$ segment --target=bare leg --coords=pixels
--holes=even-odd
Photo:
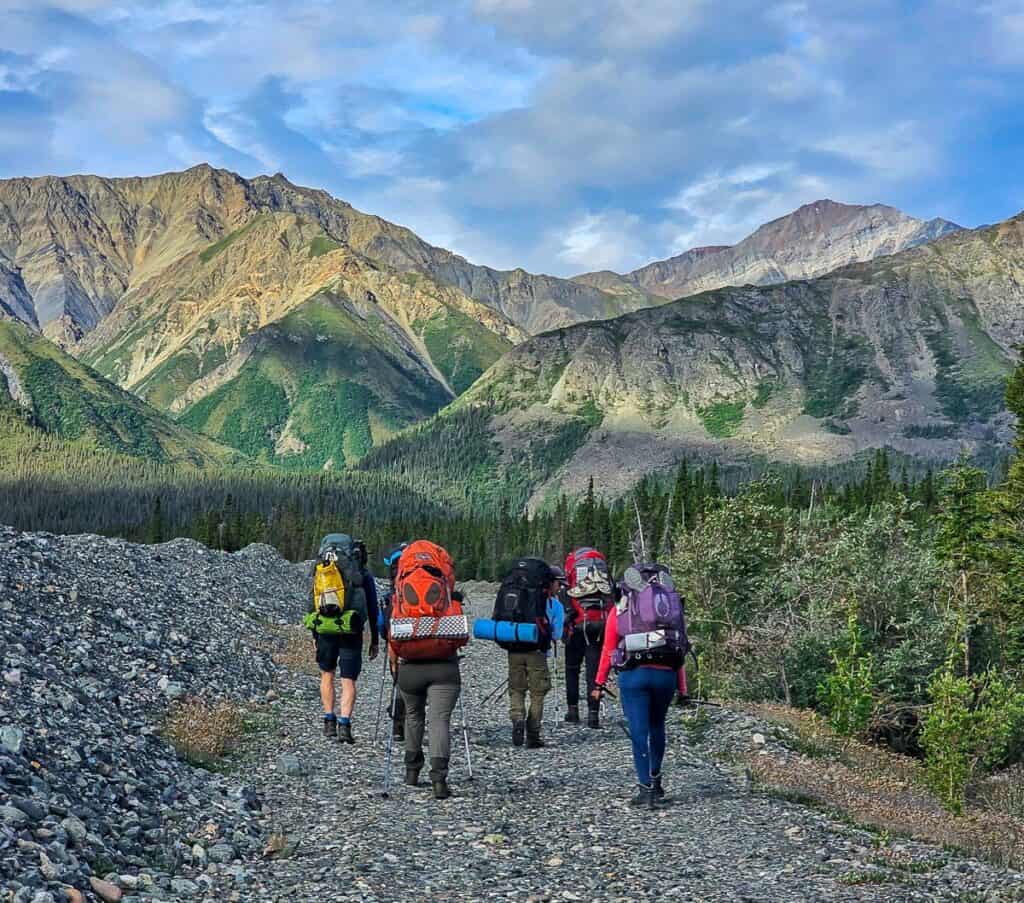
[[[356,684],[354,680],[342,677],[341,680],[341,687],[340,716],[343,718],[350,718],[356,701]]]
[[[335,705],[335,675],[333,671],[330,672],[321,672],[321,678],[320,691],[324,714],[333,714]]]

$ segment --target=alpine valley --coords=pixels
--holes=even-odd
[[[537,505],[555,491],[579,492],[593,474],[610,493],[625,491],[643,474],[668,468],[686,455],[731,461],[774,460],[826,466],[884,446],[929,461],[951,460],[964,445],[976,450],[1004,443],[1012,426],[1001,396],[1024,325],[1024,217],[972,231],[942,220],[923,222],[886,206],[857,207],[821,200],[764,226],[734,247],[699,248],[623,275],[603,271],[568,279],[478,266],[397,226],[279,175],[249,179],[205,166],[144,178],[52,177],[0,181],[0,318],[17,322],[0,325],[0,397],[36,433],[167,463],[271,465],[308,470],[359,468],[462,502],[488,484],[487,500]]]

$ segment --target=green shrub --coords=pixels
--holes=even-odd
[[[1019,740],[1024,722],[1024,694],[1004,681],[992,669],[977,677],[956,676],[950,667],[945,667],[935,676],[929,688],[931,704],[923,721],[920,739],[925,752],[925,781],[949,811],[957,815],[962,814],[967,787],[978,775],[1005,762],[1011,749]]]
[[[846,737],[862,733],[868,725],[874,709],[874,660],[871,654],[864,651],[864,637],[858,622],[856,606],[851,606],[848,613],[845,648],[831,650],[833,670],[818,687],[817,694],[819,702],[828,714],[831,727],[838,734]]]
[[[743,419],[745,403],[741,402],[722,402],[699,408],[697,412],[707,432],[715,438],[727,438],[735,435]]]

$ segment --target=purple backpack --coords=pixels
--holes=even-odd
[[[675,668],[682,666],[690,646],[687,634],[684,606],[667,569],[657,564],[641,564],[628,568],[620,585],[622,597],[617,607],[617,631],[620,639],[612,657],[613,666],[620,669],[646,664],[663,665]]]

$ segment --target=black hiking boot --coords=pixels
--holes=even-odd
[[[658,809],[656,801],[655,792],[652,786],[648,785],[638,785],[636,793],[630,801],[630,806],[636,808],[645,808],[653,810]]]
[[[323,717],[323,732],[325,737],[333,739],[337,737],[337,722],[336,717]]]
[[[587,724],[589,728],[596,729],[600,727],[600,717],[598,708],[591,707],[588,711],[588,717]]]
[[[524,742],[525,732],[525,721],[521,720],[512,722],[512,742],[514,746],[522,746]]]
[[[656,801],[664,800],[666,794],[662,784],[662,777],[660,773],[651,775],[653,793]]]
[[[405,784],[411,786],[419,786],[420,767],[407,767],[405,773]]]
[[[539,724],[528,721],[526,727],[526,749],[535,749],[544,748],[546,745],[541,737],[541,729]]]
[[[579,705],[568,705],[566,714],[564,720],[566,723],[579,724],[581,719],[580,718]]]
[[[430,774],[433,793],[433,797],[438,800],[447,799],[452,796],[452,792],[447,782],[449,759],[438,757],[431,759],[431,769]]]
[[[342,723],[338,725],[338,738],[341,742],[351,744],[355,743],[350,723]]]

